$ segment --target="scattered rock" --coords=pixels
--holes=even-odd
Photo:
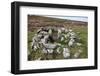
[[[63,57],[65,58],[69,58],[70,56],[70,50],[67,48],[63,48]]]
[[[77,46],[81,46],[83,44],[80,43],[76,43]]]
[[[45,54],[49,53],[53,53],[55,51],[59,54],[61,54],[61,49],[59,48],[62,48],[63,44],[62,46],[62,43],[56,43],[57,38],[58,40],[59,38],[60,42],[63,42],[63,40],[66,44],[62,50],[63,56],[65,58],[69,58],[70,56],[70,50],[68,48],[64,48],[68,46],[71,47],[75,44],[74,43],[78,46],[81,46],[82,44],[75,41],[76,35],[75,31],[74,33],[72,29],[68,29],[70,30],[63,28],[55,29],[51,29],[49,26],[49,28],[45,29],[47,28],[39,28],[41,29],[37,30],[37,34],[35,34],[32,40],[32,48],[35,52],[38,48],[40,48],[41,45],[43,47],[41,49],[42,53],[47,53]],[[78,58],[82,52],[82,50],[77,50],[79,51],[74,54],[74,58]],[[56,31],[54,34],[53,31]],[[37,59],[39,60],[42,58]],[[57,47],[58,45],[59,47]],[[55,49],[56,47],[56,51]]]
[[[74,54],[74,58],[78,58],[82,52],[82,50],[77,50],[79,51]]]

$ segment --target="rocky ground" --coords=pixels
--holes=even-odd
[[[87,32],[87,22],[75,21],[60,19],[46,17],[40,16],[28,15],[28,60],[46,60],[63,59],[73,59],[86,58],[88,57],[87,42],[87,37],[88,33]]]

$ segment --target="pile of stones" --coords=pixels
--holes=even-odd
[[[78,47],[82,46],[82,43],[79,42],[80,38],[80,37],[77,36],[77,32],[76,34],[72,29],[62,28],[64,27],[60,28],[57,28],[48,27],[44,28],[41,28],[36,31],[37,32],[32,39],[32,45],[31,43],[32,51],[38,51],[36,50],[41,49],[41,52],[45,54],[53,54],[55,52],[59,54],[63,53],[62,54],[64,59],[65,58],[66,60],[66,58],[70,58],[71,54],[71,52],[69,48],[76,46],[80,46]],[[78,58],[83,51],[80,49],[75,53],[73,54],[74,58]],[[40,58],[42,57],[38,58],[38,60],[42,59]]]

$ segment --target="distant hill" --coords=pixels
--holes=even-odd
[[[28,15],[28,30],[30,31],[35,28],[40,27],[46,27],[50,26],[57,27],[62,27],[67,26],[65,27],[78,26],[87,26],[87,22],[77,21],[72,20],[62,19],[54,18],[41,16],[33,15]]]

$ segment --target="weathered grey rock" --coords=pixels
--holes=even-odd
[[[37,33],[40,33],[42,30],[42,28],[41,28],[37,30]]]
[[[56,51],[57,51],[58,55],[59,54],[61,53],[60,48],[59,46]]]
[[[52,49],[47,49],[48,51],[48,53],[53,53],[54,50]]]
[[[50,35],[45,35],[44,38],[41,39],[41,43],[46,44],[48,40],[49,36]]]
[[[63,57],[65,58],[69,58],[70,56],[70,52],[68,48],[63,48]]]
[[[76,43],[77,46],[81,46],[83,44],[80,43]]]
[[[56,46],[58,45],[49,43],[45,44],[46,43],[43,44],[46,49],[52,49],[56,48]]]
[[[52,35],[53,31],[52,33],[52,29],[49,29],[48,33],[50,34],[48,35]]]
[[[63,35],[61,38],[61,41],[65,40],[64,39]]]
[[[79,51],[74,54],[74,58],[78,58],[82,52],[82,50],[77,50]]]
[[[73,45],[75,41],[73,38],[71,38],[68,43],[69,48],[70,47],[73,46]]]
[[[38,48],[36,45],[33,45],[33,51],[36,51]]]

